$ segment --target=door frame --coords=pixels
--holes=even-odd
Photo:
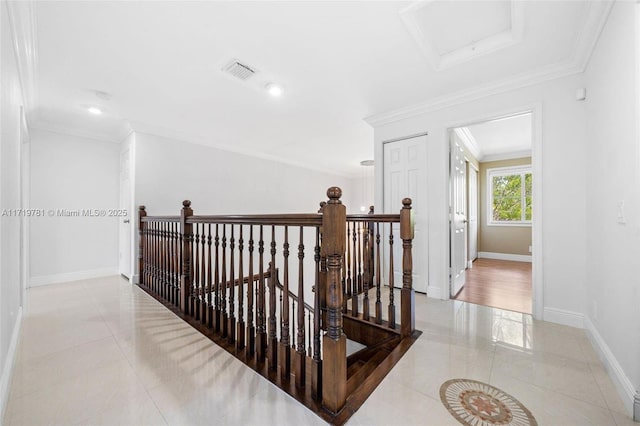
[[[475,190],[476,204],[475,208],[476,210],[476,222],[478,222],[476,225],[475,239],[476,251],[476,260],[478,252],[479,222],[479,203],[480,199],[479,182],[479,169],[471,162],[465,157],[467,164],[467,208],[467,214],[468,218],[467,229],[467,266],[470,270],[472,267],[472,262],[469,258],[470,248],[469,240],[470,241],[471,234],[469,231],[470,216],[469,211],[470,202],[469,198],[470,192],[470,184],[469,186],[471,171],[473,170],[476,174],[476,186]]]
[[[544,290],[543,237],[543,199],[542,194],[544,181],[543,176],[542,158],[543,148],[542,125],[542,103],[533,103],[518,107],[501,110],[479,116],[471,117],[454,122],[446,123],[444,127],[446,128],[445,136],[449,145],[449,132],[456,128],[489,121],[522,113],[530,112],[532,116],[532,152],[533,194],[532,247],[532,314],[535,319],[542,320],[544,315]],[[443,299],[451,299],[450,292],[443,292]],[[447,190],[450,191],[451,179],[447,177]],[[449,257],[451,252],[451,245],[449,239],[447,239]],[[444,208],[449,215],[449,206],[447,202]],[[447,224],[447,233],[450,233],[451,226]],[[446,262],[451,262],[448,257]]]

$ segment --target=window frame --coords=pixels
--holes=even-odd
[[[506,221],[497,221],[493,220],[493,213],[492,209],[493,203],[493,177],[500,176],[521,175],[521,218],[526,217],[526,195],[525,174],[532,174],[532,188],[533,186],[533,173],[531,164],[524,165],[490,168],[486,170],[487,187],[486,191],[487,201],[487,226],[505,226],[532,227],[532,220]],[[531,195],[533,198],[533,190]]]

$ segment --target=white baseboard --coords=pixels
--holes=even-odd
[[[563,325],[565,325],[577,328],[584,328],[584,315],[581,313],[560,309],[545,307],[544,310],[543,319],[546,321]]]
[[[114,267],[110,268],[106,268],[91,270],[80,271],[42,276],[31,277],[29,283],[31,288],[32,287],[67,282],[103,277],[113,275],[118,275],[118,267]]]
[[[139,284],[140,282],[140,278],[139,274],[133,274],[129,281],[130,281],[131,284]]]
[[[630,416],[635,416],[634,421],[640,421],[640,393],[636,390],[607,344],[598,331],[588,316],[584,316],[584,321],[587,334],[593,346],[598,354],[614,384]]]
[[[12,376],[14,367],[18,341],[22,323],[23,313],[22,307],[19,306],[18,313],[11,337],[10,343],[9,347],[0,378],[0,423],[4,417],[6,408],[8,401]]]
[[[488,252],[478,252],[478,258],[495,259],[499,260],[503,260],[523,262],[532,262],[532,255],[522,255],[502,253]]]

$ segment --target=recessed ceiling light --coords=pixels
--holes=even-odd
[[[92,114],[97,115],[101,115],[103,112],[100,108],[96,107],[88,107],[87,110]]]
[[[283,91],[282,87],[279,85],[274,83],[270,83],[266,85],[266,89],[271,96],[278,97],[282,95]]]

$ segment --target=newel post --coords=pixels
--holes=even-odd
[[[409,336],[415,329],[415,294],[413,289],[412,276],[412,241],[414,237],[414,227],[413,214],[411,205],[412,201],[409,197],[402,200],[403,206],[400,213],[400,236],[402,240],[403,248],[402,269],[403,267],[401,298],[401,333],[403,337]]]
[[[331,412],[337,413],[344,407],[346,396],[347,369],[346,362],[346,337],[343,332],[342,306],[343,302],[342,275],[341,271],[346,238],[346,209],[340,200],[343,191],[337,187],[332,187],[327,190],[328,202],[322,209],[323,218],[321,256],[327,259],[327,275],[325,288],[321,289],[326,296],[326,316],[325,333],[323,337],[322,400],[322,405]]]
[[[146,209],[144,205],[139,205],[138,218],[139,241],[138,260],[138,284],[144,285],[144,268],[145,244],[145,224],[142,219],[147,216]]]
[[[180,226],[181,233],[180,237],[182,246],[182,270],[180,284],[180,298],[179,305],[181,313],[188,313],[189,300],[191,285],[191,274],[192,270],[191,259],[192,255],[191,250],[192,229],[193,225],[191,223],[187,223],[187,218],[193,215],[193,211],[191,208],[191,203],[189,200],[185,200],[181,211]]]

